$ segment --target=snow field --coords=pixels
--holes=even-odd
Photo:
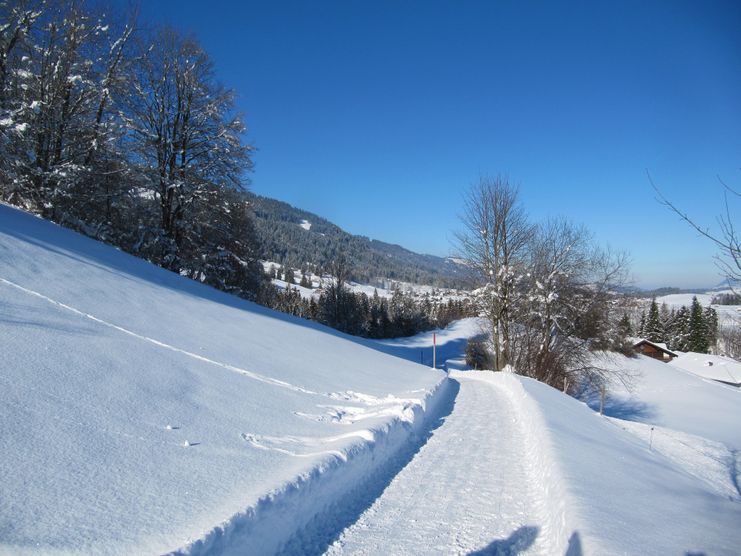
[[[649,358],[613,358],[611,365],[634,367],[640,377],[633,390],[614,389],[607,401],[607,417],[599,417],[585,405],[541,383],[504,373],[455,373],[452,380],[429,368],[430,334],[385,343],[353,339],[318,325],[276,313],[192,282],[22,212],[0,205],[0,547],[0,554],[232,554],[379,553],[440,552],[610,554],[737,554],[741,541],[741,495],[739,491],[741,392]],[[460,354],[465,338],[477,332],[473,318],[438,332],[438,364]]]
[[[741,389],[700,377],[673,363],[666,363],[644,356],[628,358],[618,354],[605,354],[599,358],[598,364],[609,370],[629,374],[630,378],[627,385],[616,378],[610,383],[605,403],[605,415],[667,428],[722,443],[732,449],[741,449],[741,430],[738,425],[741,420]],[[599,407],[598,395],[583,399],[595,410]]]
[[[741,385],[741,362],[723,356],[688,352],[686,353],[680,353],[678,357],[669,362],[669,364],[683,369],[701,377],[723,382],[733,385]]]
[[[659,305],[666,303],[668,307],[677,309],[683,306],[691,307],[693,297],[697,297],[703,308],[710,306],[714,296],[720,293],[728,293],[730,290],[726,292],[712,292],[697,294],[672,294],[659,297],[655,299]],[[741,306],[735,305],[712,305],[718,315],[720,324],[728,326],[737,326],[741,325]]]
[[[610,419],[616,426],[633,434],[652,450],[670,460],[677,467],[701,480],[721,496],[732,501],[741,502],[741,489],[738,476],[741,475],[741,454],[738,450],[729,448],[723,443],[659,426],[611,418]]]

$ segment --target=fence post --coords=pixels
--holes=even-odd
[[[600,391],[600,415],[604,415],[604,411],[603,413],[604,408],[605,388],[604,386],[601,386]]]
[[[432,369],[436,368],[436,335],[437,334],[433,333],[433,360]]]

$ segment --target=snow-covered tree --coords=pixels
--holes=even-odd
[[[646,320],[644,328],[644,335],[646,339],[652,342],[664,342],[664,335],[660,319],[659,308],[655,298],[651,302]]]
[[[692,303],[689,310],[689,326],[688,347],[689,351],[700,353],[707,353],[709,348],[708,339],[708,330],[703,315],[703,308],[696,296],[693,296]]]
[[[641,315],[638,328],[638,336],[643,338],[645,337],[646,321],[646,314],[645,310],[641,312]]]
[[[519,323],[526,329],[524,345],[518,345],[518,371],[560,388],[571,373],[595,379],[600,371],[589,363],[591,349],[611,349],[617,341],[610,322],[609,293],[611,286],[622,283],[626,266],[625,256],[598,248],[587,230],[560,218],[539,226],[531,242],[528,274],[527,317]]]
[[[676,312],[672,321],[671,326],[668,331],[667,340],[668,347],[673,350],[684,351],[689,351],[689,346],[690,314],[688,308],[682,305]]]
[[[250,148],[240,141],[244,126],[233,110],[233,93],[217,84],[209,58],[194,40],[183,38],[173,31],[161,31],[133,50],[134,22],[124,23],[99,16],[84,2],[64,2],[57,0],[19,0],[0,3],[0,198],[98,238],[181,273],[241,295],[256,288],[262,272],[256,265],[256,237],[243,189],[244,171],[250,168]]]
[[[0,5],[0,198],[28,208],[33,208],[30,197],[31,189],[28,178],[31,162],[29,151],[34,135],[31,128],[31,121],[40,104],[29,89],[35,83],[31,55],[37,53],[33,33],[40,24],[39,19],[46,9],[42,2],[25,2],[3,1]]]
[[[633,335],[633,332],[629,316],[624,311],[617,325],[617,331],[620,337],[623,339],[627,338]]]
[[[714,351],[718,338],[719,325],[718,316],[716,310],[710,306],[707,306],[703,312],[703,319],[706,332],[706,338],[708,349],[713,349]]]
[[[250,147],[242,143],[241,136],[245,128],[239,115],[234,113],[234,92],[218,84],[210,58],[194,39],[181,37],[175,30],[164,29],[141,45],[129,90],[129,100],[125,120],[129,133],[130,146],[135,155],[134,161],[147,179],[147,186],[159,204],[159,221],[167,251],[162,262],[177,271],[192,264],[192,260],[183,259],[184,251],[198,251],[189,247],[198,244],[199,238],[196,215],[207,209],[214,218],[226,217],[226,206],[218,201],[221,191],[239,191],[244,185],[244,171],[251,167]]]

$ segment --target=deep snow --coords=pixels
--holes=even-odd
[[[444,373],[391,356],[331,330],[258,307],[170,273],[20,211],[0,205],[0,413],[2,448],[0,455],[0,552],[75,551],[86,553],[158,553],[181,549],[198,550],[237,536],[279,509],[287,516],[281,528],[264,538],[254,535],[254,550],[271,552],[330,501],[317,497],[307,513],[294,493],[301,481],[332,474],[347,461],[359,460],[373,448],[379,461],[403,444],[444,377]],[[351,479],[360,481],[366,468],[364,463]]]

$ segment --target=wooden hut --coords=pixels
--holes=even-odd
[[[645,339],[641,339],[633,345],[633,349],[638,353],[645,355],[664,362],[669,362],[678,356],[678,354],[668,350],[665,344],[659,343],[655,343]]]

